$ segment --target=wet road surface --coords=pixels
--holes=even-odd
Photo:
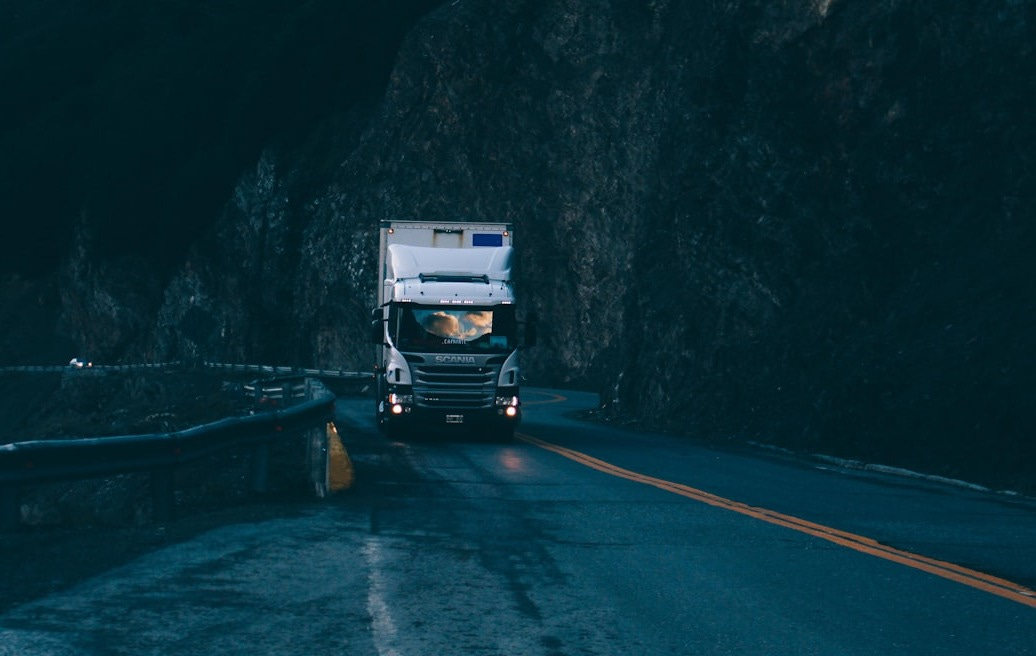
[[[286,516],[222,527],[162,548],[63,591],[0,614],[0,654],[373,654],[544,654],[1036,654],[1036,601],[1028,593],[1036,583],[1036,511],[1031,502],[917,480],[853,471],[575,421],[568,413],[594,406],[595,396],[531,389],[519,439],[504,443],[475,438],[388,440],[374,431],[369,400],[339,400],[337,421],[356,470],[356,488],[335,497],[302,505]]]

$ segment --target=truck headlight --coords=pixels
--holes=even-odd
[[[517,407],[519,404],[519,400],[518,396],[497,396],[495,401],[495,405],[499,407]]]
[[[410,412],[412,406],[414,401],[414,397],[413,393],[407,393],[389,392],[387,399],[390,412],[394,415],[401,415],[405,412]]]

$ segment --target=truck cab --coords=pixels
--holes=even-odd
[[[376,377],[376,410],[379,427],[396,437],[430,429],[463,427],[506,438],[512,436],[521,418],[518,307],[511,279],[514,250],[511,244],[512,229],[507,224],[447,224],[410,221],[382,223],[380,242],[378,307],[372,311],[372,340],[377,344]],[[535,330],[526,326],[524,346],[532,345]]]

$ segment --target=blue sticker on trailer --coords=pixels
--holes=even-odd
[[[491,247],[498,247],[503,245],[503,234],[474,233],[473,236],[473,246],[478,247],[482,246]]]

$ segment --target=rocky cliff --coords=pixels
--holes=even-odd
[[[200,357],[365,369],[371,365],[365,330],[372,299],[377,221],[383,218],[502,220],[516,223],[520,292],[541,316],[543,343],[525,357],[530,383],[616,388],[622,412],[649,425],[711,438],[748,439],[900,464],[1021,487],[1034,485],[1036,453],[1028,431],[1036,416],[1036,300],[1027,287],[1036,279],[1034,124],[1028,116],[1036,90],[1036,4],[1015,0],[848,2],[844,0],[737,1],[609,0],[459,0],[440,5],[406,34],[382,97],[326,112],[296,141],[271,146],[241,179],[218,224],[200,239],[168,283],[151,327],[129,346],[107,334],[114,357]]]

